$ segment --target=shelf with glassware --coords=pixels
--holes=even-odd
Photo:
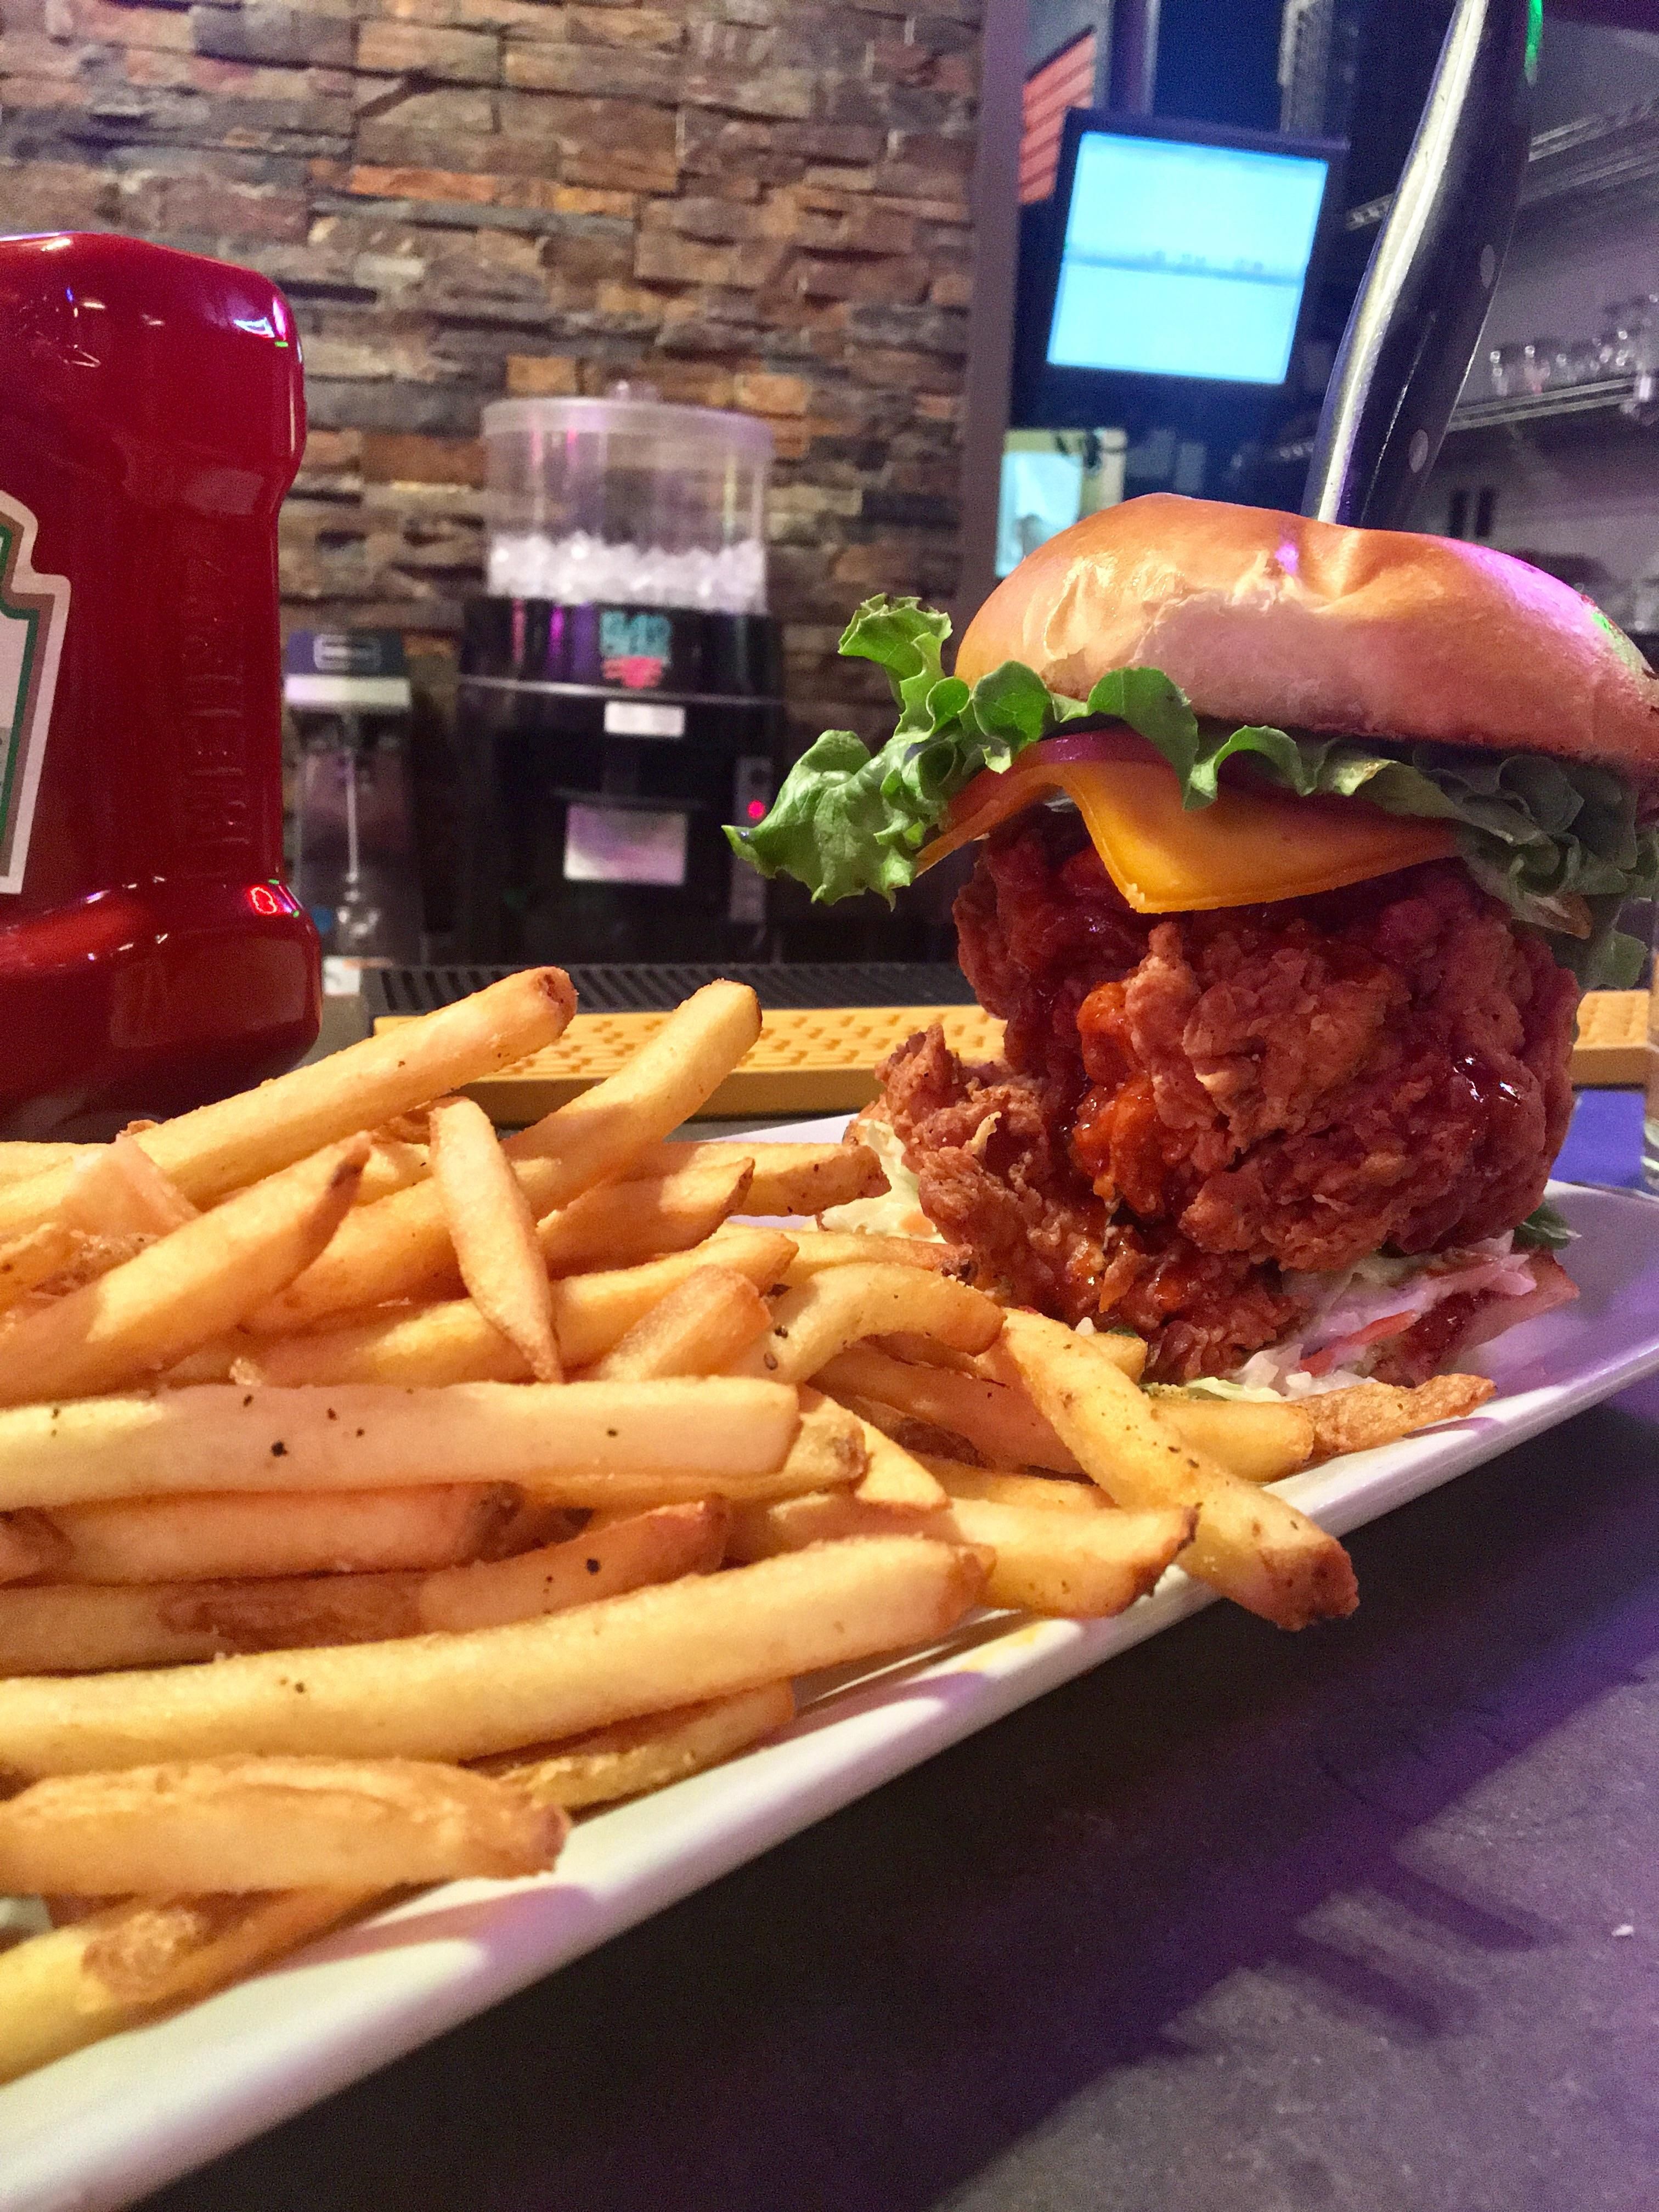
[[[1549,336],[1506,342],[1489,349],[1452,416],[1449,433],[1468,433],[1505,428],[1525,429],[1571,417],[1603,416],[1602,431],[1628,426],[1644,430],[1659,422],[1659,293],[1646,292],[1606,304],[1600,337],[1565,340]]]
[[[1491,347],[1471,378],[1449,428],[1454,437],[1499,429],[1542,433],[1551,445],[1613,440],[1659,425],[1659,295],[1644,292],[1606,304],[1600,336],[1524,337]],[[1651,100],[1620,112],[1585,117],[1539,135],[1532,143],[1516,220],[1516,244],[1522,257],[1570,255],[1569,234],[1601,238],[1612,228],[1643,234],[1643,222],[1659,217],[1659,101]],[[1392,204],[1387,197],[1349,210],[1345,228],[1357,235],[1376,228]],[[1644,272],[1651,256],[1644,246],[1636,264]]]
[[[1659,426],[1659,375],[1626,374],[1593,379],[1584,382],[1463,400],[1454,409],[1446,434],[1448,441],[1470,441],[1496,432],[1510,432],[1547,445],[1601,443],[1626,437],[1644,438]],[[1271,449],[1271,460],[1283,465],[1309,459],[1314,447],[1310,434],[1282,441]]]
[[[1659,424],[1659,380],[1651,373],[1594,378],[1583,382],[1463,401],[1454,410],[1448,429],[1449,437],[1509,428],[1528,430],[1569,418],[1603,417],[1599,428],[1607,433],[1645,431]]]
[[[1612,222],[1627,222],[1650,207],[1659,207],[1659,100],[1650,100],[1623,111],[1585,116],[1540,134],[1532,140],[1521,190],[1516,234],[1522,236],[1559,228],[1595,232]],[[1391,193],[1348,209],[1343,225],[1348,234],[1361,235],[1379,227],[1394,204]]]

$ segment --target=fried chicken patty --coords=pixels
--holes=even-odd
[[[1538,1205],[1571,1111],[1570,1060],[1577,983],[1455,862],[1437,862],[1314,898],[1210,912],[1143,917],[1127,908],[1073,815],[1036,809],[992,836],[955,908],[963,968],[982,1005],[1006,1021],[1005,1064],[970,1070],[954,1059],[938,1029],[909,1039],[883,1067],[887,1107],[934,1224],[975,1253],[981,1279],[1006,1296],[1073,1322],[1103,1313],[1149,1338],[1152,1371],[1165,1380],[1220,1372],[1292,1330],[1306,1311],[1283,1273],[1340,1269],[1379,1250],[1434,1254],[1511,1229]]]

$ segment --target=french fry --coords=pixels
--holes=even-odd
[[[58,1547],[48,1567],[55,1582],[94,1584],[164,1583],[308,1576],[428,1571],[499,1556],[521,1510],[521,1492],[512,1485],[454,1483],[399,1489],[206,1494],[62,1508],[52,1516],[8,1516],[37,1522],[51,1531]]]
[[[135,1233],[165,1235],[193,1218],[198,1210],[147,1154],[134,1135],[123,1132],[109,1145],[91,1148],[70,1173],[58,1217],[70,1226],[101,1236]]]
[[[945,1528],[942,1509],[921,1516],[861,1501],[855,1490],[817,1490],[785,1499],[737,1504],[730,1510],[726,1554],[728,1562],[741,1565],[805,1549],[811,1545],[896,1533],[931,1534]]]
[[[406,1577],[331,1576],[312,1581],[188,1582],[149,1584],[53,1583],[0,1589],[0,1677],[106,1673],[125,1668],[180,1666],[240,1652],[371,1641],[415,1632]],[[99,1894],[121,1894],[118,1882]]]
[[[166,1367],[155,1379],[158,1387],[170,1388],[201,1382],[227,1382],[245,1370],[244,1349],[258,1349],[261,1340],[249,1339],[238,1328],[212,1340]]]
[[[1075,1514],[986,1499],[954,1498],[945,1516],[946,1528],[964,1542],[991,1548],[995,1557],[986,1583],[985,1601],[1043,1614],[1086,1618],[1114,1617],[1149,1590],[1192,1540],[1197,1516],[1191,1508]]]
[[[1306,1407],[1288,1401],[1238,1401],[1160,1392],[1152,1394],[1159,1417],[1192,1448],[1209,1455],[1241,1479],[1258,1485],[1280,1480],[1306,1465],[1314,1449],[1316,1425]]]
[[[368,1205],[406,1188],[426,1178],[429,1171],[428,1146],[424,1141],[415,1142],[380,1133],[374,1137],[356,1202],[359,1206]]]
[[[0,1142],[0,1184],[23,1181],[46,1170],[70,1166],[100,1147],[86,1143],[10,1140]]]
[[[780,1681],[714,1700],[612,1725],[532,1755],[519,1753],[484,1766],[526,1793],[535,1804],[573,1810],[633,1796],[665,1787],[730,1759],[787,1725],[796,1716],[791,1684]]]
[[[1091,1481],[1055,1475],[1034,1475],[982,1468],[925,1453],[916,1455],[951,1499],[979,1500],[1045,1510],[1088,1514],[1115,1510],[1104,1492]]]
[[[607,1477],[625,1473],[659,1483],[661,1500],[715,1493],[737,1495],[779,1470],[801,1424],[795,1391],[769,1382],[722,1377],[630,1384],[459,1384],[443,1389],[390,1389],[372,1385],[284,1389],[205,1384],[156,1394],[0,1409],[0,1510],[199,1492],[270,1491],[274,1478],[296,1488],[349,1491],[461,1480],[534,1482],[538,1492],[572,1504],[611,1504]]]
[[[593,1188],[538,1223],[537,1237],[546,1273],[564,1277],[599,1265],[626,1266],[702,1243],[741,1201],[750,1181],[748,1158],[730,1146],[724,1160],[693,1167],[663,1180],[616,1182]]]
[[[250,1095],[94,1147],[0,1147],[0,1885],[42,1893],[58,1925],[0,1955],[0,2077],[203,1992],[404,1883],[546,1866],[574,1809],[665,1786],[786,1725],[793,1676],[933,1643],[977,1603],[1083,1618],[1117,1613],[1179,1563],[1286,1627],[1352,1609],[1353,1577],[1343,1549],[1266,1486],[1309,1461],[1468,1412],[1492,1386],[1452,1376],[1417,1393],[1368,1389],[1295,1406],[1142,1394],[1140,1338],[1074,1333],[982,1295],[966,1255],[887,1204],[901,1237],[835,1228],[884,1204],[884,1145],[669,1142],[759,1033],[754,994],[727,982],[696,994],[619,1074],[501,1143],[465,1086],[556,1037],[574,1003],[562,974],[528,975]],[[291,1197],[331,1146],[356,1181],[304,1252]],[[779,1231],[732,1217],[827,1213],[830,1226]]]
[[[918,1536],[891,1535],[830,1545],[710,1576],[695,1575],[516,1626],[292,1654],[265,1654],[153,1673],[0,1680],[0,1740],[7,1766],[26,1778],[245,1753],[460,1759],[482,1758],[936,1639],[953,1628],[981,1596],[985,1571],[975,1553]]]
[[[872,1340],[873,1348],[902,1362],[951,1369],[1020,1389],[1018,1378],[994,1344],[978,1355],[967,1354],[919,1333],[895,1332]],[[1129,1332],[1112,1331],[1101,1336],[1101,1352],[1132,1379],[1139,1379],[1144,1367],[1147,1349],[1145,1340]]]
[[[826,1268],[872,1264],[911,1266],[941,1273],[957,1272],[966,1258],[960,1247],[918,1238],[870,1233],[802,1229],[792,1231],[798,1248],[787,1279],[796,1287]]]
[[[487,1561],[508,1559],[567,1540],[595,1522],[600,1516],[588,1509],[574,1509],[520,1490],[516,1509],[478,1558]],[[640,1511],[658,1510],[654,1504],[635,1509]],[[464,1565],[474,1563],[461,1559],[452,1564]],[[630,1517],[620,1512],[612,1517],[620,1519]]]
[[[587,1371],[593,1380],[641,1380],[665,1376],[719,1373],[771,1326],[772,1314],[753,1282],[734,1268],[711,1265],[696,1269],[645,1315]]]
[[[373,1131],[376,1143],[404,1145],[423,1150],[427,1145],[428,1118],[433,1107],[448,1103],[456,1093],[446,1093],[392,1116]]]
[[[26,1511],[0,1515],[0,1585],[60,1568],[70,1549],[55,1524],[48,1516],[34,1512]]]
[[[1075,1619],[1113,1617],[1149,1590],[1191,1538],[1196,1517],[1189,1508],[1141,1512],[1057,1513],[1043,1507],[963,1497],[951,1499],[914,1528],[921,1535],[975,1547],[987,1563],[986,1604]],[[727,1539],[727,1558],[750,1562],[875,1532],[892,1519],[853,1494],[816,1493],[793,1499],[741,1506],[734,1510]]]
[[[333,1322],[356,1310],[411,1298],[447,1298],[459,1285],[459,1273],[441,1197],[429,1176],[374,1203],[355,1208],[320,1259],[284,1292],[247,1316],[245,1327],[256,1335],[276,1337]],[[515,1164],[514,1172],[532,1215],[552,1204],[558,1176],[554,1163],[543,1161]]]
[[[82,1240],[77,1231],[63,1221],[47,1222],[0,1247],[0,1314],[14,1307],[32,1291],[69,1267],[76,1258]]]
[[[706,1476],[669,1475],[659,1470],[615,1470],[588,1475],[562,1474],[551,1482],[527,1486],[545,1504],[586,1505],[595,1509],[590,1529],[617,1516],[630,1515],[666,1501],[711,1492],[729,1503],[746,1498],[783,1498],[814,1490],[857,1484],[869,1463],[860,1424],[845,1408],[813,1393],[802,1390],[799,1429],[780,1468],[768,1474]]]
[[[1148,1349],[1146,1340],[1130,1330],[1115,1328],[1087,1332],[1087,1339],[1101,1358],[1105,1359],[1132,1381],[1139,1381],[1144,1371]],[[1006,1348],[999,1344],[990,1347],[979,1361],[979,1372],[1018,1389],[1023,1386]]]
[[[1098,1338],[1086,1338],[1033,1313],[1010,1313],[1000,1341],[1036,1404],[1087,1473],[1126,1509],[1195,1508],[1200,1516],[1197,1531],[1181,1563],[1226,1595],[1283,1627],[1351,1613],[1358,1601],[1352,1566],[1342,1546],[1274,1492],[1248,1485],[1182,1441],[1162,1422],[1157,1406],[1100,1352]]]
[[[562,970],[546,967],[511,975],[469,998],[246,1091],[143,1131],[136,1139],[151,1160],[195,1205],[204,1206],[365,1128],[377,1127],[396,1114],[509,1065],[559,1037],[574,1009],[574,995]],[[74,1166],[63,1164],[0,1188],[0,1238],[57,1218]]]
[[[374,1900],[370,1890],[333,1888],[124,1900],[0,1953],[0,2081],[5,2081],[164,2011],[210,1994],[362,1911]]]
[[[173,1893],[182,1882],[191,1892],[218,1893],[328,1887],[387,1888],[462,1877],[512,1878],[544,1871],[555,1862],[570,1825],[561,1812],[507,1783],[454,1765],[396,1759],[234,1758],[45,1778],[0,1805],[0,1887],[20,1892],[50,1890],[94,1897]]]
[[[759,1037],[761,1024],[759,1002],[750,988],[726,981],[703,987],[681,1004],[624,1067],[507,1141],[507,1151],[515,1160],[549,1159],[558,1162],[563,1182],[556,1204],[625,1170],[641,1154],[696,1112]]]
[[[858,1502],[891,1512],[926,1514],[946,1504],[948,1496],[938,1480],[920,1461],[870,1423],[860,1421],[867,1455],[867,1468],[853,1492]]]
[[[482,1108],[464,1097],[434,1109],[429,1119],[431,1176],[441,1201],[462,1280],[483,1316],[520,1352],[537,1382],[562,1382],[563,1371],[555,1333],[549,1279],[530,1206]]]
[[[373,1382],[436,1385],[461,1381],[518,1381],[528,1371],[520,1356],[485,1322],[470,1299],[459,1299],[308,1335],[228,1342],[218,1347],[219,1373],[177,1378],[210,1381],[228,1376],[233,1359],[256,1379],[276,1384]],[[703,1246],[637,1266],[561,1279],[551,1286],[555,1327],[564,1356],[574,1368],[595,1361],[688,1275],[712,1261],[742,1273],[760,1289],[778,1282],[793,1245],[781,1231],[750,1227],[726,1232]]]
[[[746,1210],[753,1214],[775,1217],[812,1215],[832,1205],[879,1194],[888,1188],[887,1176],[872,1149],[860,1145],[769,1143],[745,1139],[664,1143],[640,1153],[625,1170],[629,1179],[655,1178],[703,1164],[735,1148],[754,1161],[754,1179],[747,1194]]]
[[[716,982],[686,1000],[626,1066],[505,1143],[532,1211],[540,1217],[623,1170],[631,1159],[695,1111],[754,1042],[759,1029],[758,1001],[746,987]],[[437,1193],[425,1182],[359,1210],[343,1226],[332,1249],[281,1297],[249,1319],[256,1332],[275,1334],[307,1328],[356,1308],[422,1294],[447,1281],[454,1259]]]
[[[915,1332],[895,1332],[870,1340],[872,1348],[903,1363],[945,1368],[984,1379],[980,1356],[960,1352]]]
[[[684,1575],[710,1573],[721,1563],[727,1522],[725,1502],[712,1498],[657,1508],[608,1521],[606,1526],[502,1561],[455,1567],[424,1578],[418,1597],[420,1628],[458,1632],[495,1626],[586,1603]]]
[[[306,1334],[219,1339],[207,1359],[194,1359],[167,1373],[169,1385],[238,1378],[275,1386],[374,1384],[435,1387],[471,1382],[517,1382],[530,1377],[524,1355],[489,1323],[471,1298],[463,1297],[409,1309],[389,1309],[385,1316]]]
[[[925,1462],[935,1457],[972,1464],[982,1464],[973,1445],[963,1436],[837,1385],[835,1400],[869,1425],[876,1428],[913,1455]]]
[[[863,1425],[833,1401],[814,1391],[799,1392],[800,1425],[784,1466],[793,1479],[778,1495],[793,1495],[801,1489],[860,1481],[868,1470],[869,1455]]]
[[[734,1366],[732,1371],[795,1382],[807,1381],[846,1346],[857,1340],[895,1328],[924,1328],[959,1349],[979,1352],[993,1342],[1002,1324],[1002,1310],[983,1294],[948,1277],[908,1267],[851,1266],[821,1272],[799,1288],[787,1291],[775,1305],[772,1328]]]
[[[65,1230],[73,1243],[67,1263],[15,1299],[0,1317],[0,1326],[9,1328],[25,1317],[46,1309],[73,1291],[82,1289],[135,1258],[159,1240],[154,1233],[136,1231],[101,1237],[80,1230]]]
[[[29,1303],[35,1307],[93,1282],[142,1253],[158,1240],[154,1232],[133,1231],[102,1236],[76,1231],[76,1248],[69,1263],[59,1273],[40,1286],[40,1294]]]
[[[0,1405],[118,1389],[165,1366],[228,1328],[304,1268],[323,1247],[349,1206],[368,1147],[361,1137],[322,1152],[227,1200],[210,1214],[195,1217],[99,1279],[16,1320],[0,1334]]]
[[[0,1674],[66,1674],[178,1665],[240,1653],[373,1642],[441,1631],[494,1626],[585,1603],[687,1572],[713,1571],[722,1556],[726,1523],[724,1506],[706,1499],[614,1519],[602,1529],[501,1560],[459,1565],[427,1573],[329,1574],[316,1577],[111,1585],[59,1583],[0,1590]]]
[[[1313,1430],[1312,1456],[1316,1461],[1393,1442],[1434,1422],[1465,1419],[1492,1396],[1496,1386],[1485,1376],[1447,1373],[1411,1389],[1369,1382],[1346,1389],[1320,1395],[1302,1402]]]
[[[635,1267],[565,1278],[555,1283],[555,1311],[562,1340],[573,1364],[589,1364],[604,1354],[654,1305],[694,1273],[710,1263],[738,1273],[763,1292],[779,1282],[794,1248],[791,1237],[776,1230],[746,1226],[725,1230],[716,1240]]]
[[[818,1376],[820,1386],[839,1395],[849,1392],[967,1439],[991,1464],[1005,1468],[1040,1467],[1061,1474],[1080,1473],[1077,1462],[1022,1387],[969,1376],[941,1367],[902,1363],[868,1345],[850,1346],[824,1364]]]

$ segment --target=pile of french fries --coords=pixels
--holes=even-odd
[[[1282,1626],[1347,1613],[1356,1593],[1344,1549],[1266,1485],[1325,1453],[1466,1411],[1490,1387],[1455,1376],[1420,1391],[1334,1395],[1309,1408],[1148,1395],[1139,1386],[1140,1342],[1006,1310],[969,1283],[948,1245],[814,1228],[810,1218],[884,1188],[879,1162],[860,1144],[670,1143],[759,1035],[754,994],[720,982],[687,1000],[623,1071],[504,1141],[464,1088],[556,1040],[574,1008],[566,976],[535,970],[244,1095],[95,1146],[0,1146],[0,1892],[30,1900],[40,1927],[0,1953],[0,2081],[210,1990],[398,1889],[463,1876],[524,1877],[553,1866],[574,1812],[663,1786],[787,1726],[800,1674],[938,1643],[980,1605],[1099,1617],[1128,1607],[1174,1562]]]

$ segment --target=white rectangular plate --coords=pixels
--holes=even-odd
[[[466,1882],[436,1890],[308,1948],[278,1967],[167,2020],[94,2046],[0,2090],[0,2212],[102,2212],[163,2185],[481,2011],[1024,1704],[1198,1609],[1210,1595],[1173,1570],[1153,1595],[1116,1620],[1092,1624],[990,1617],[930,1656],[817,1686],[788,1735],[714,1771],[579,1825],[554,1875],[518,1883]],[[1489,1347],[1501,1395],[1473,1419],[1291,1479],[1283,1490],[1330,1530],[1344,1534],[1659,1370],[1659,1203],[1627,1193],[1560,1185],[1551,1193],[1581,1235],[1569,1256],[1581,1297]],[[840,1121],[769,1135],[832,1133]]]

